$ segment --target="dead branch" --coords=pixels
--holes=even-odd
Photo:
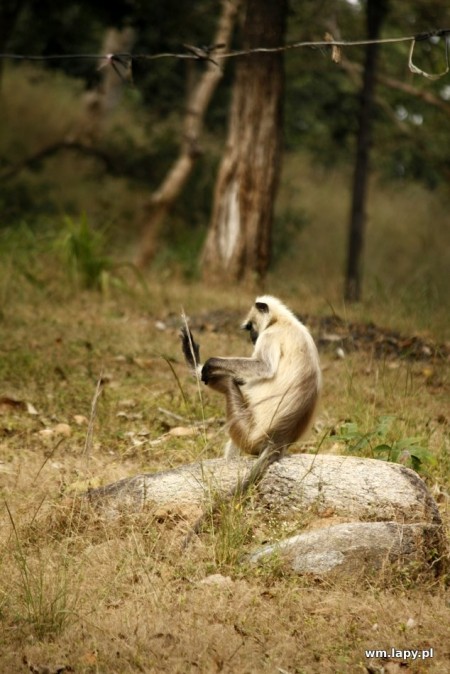
[[[444,101],[427,89],[419,89],[406,82],[378,73],[375,78],[379,83],[391,88],[402,92],[424,101],[428,104],[436,107],[450,117],[450,105]],[[362,75],[363,67],[361,64],[353,62],[343,56],[340,63],[341,67],[350,74],[355,74]]]
[[[82,155],[89,156],[101,161],[110,172],[115,173],[119,173],[119,168],[111,156],[100,149],[77,141],[67,140],[61,140],[53,143],[41,149],[12,166],[3,171],[0,176],[2,180],[7,180],[13,178],[23,170],[35,168],[39,163],[65,150],[75,151]]]
[[[140,268],[145,267],[152,259],[156,250],[158,237],[164,220],[170,208],[182,190],[191,172],[196,159],[200,155],[199,142],[203,126],[204,117],[213,94],[223,74],[223,66],[215,64],[213,60],[206,60],[205,70],[193,90],[187,106],[183,123],[183,130],[179,156],[159,187],[150,197],[151,214],[144,227],[138,251],[136,263]],[[240,0],[222,0],[222,11],[213,43],[223,45],[223,49],[228,49],[236,17],[240,4]]]

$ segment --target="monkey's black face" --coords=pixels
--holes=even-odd
[[[243,328],[248,331],[249,331],[251,340],[253,344],[255,344],[258,338],[259,334],[251,321],[250,321],[245,324],[244,324]]]

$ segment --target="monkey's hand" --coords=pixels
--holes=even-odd
[[[219,379],[230,378],[234,380],[238,385],[242,385],[245,381],[235,373],[234,373],[226,359],[216,358],[209,358],[202,367],[201,376],[201,380],[208,385],[215,385]]]
[[[217,359],[209,358],[205,363],[202,368],[201,375],[201,379],[206,385],[224,373],[217,367],[216,363]]]

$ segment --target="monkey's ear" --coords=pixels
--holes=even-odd
[[[256,302],[255,305],[256,309],[261,313],[269,313],[269,307],[267,303],[261,302]]]

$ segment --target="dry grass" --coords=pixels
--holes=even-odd
[[[324,672],[366,672],[365,648],[434,648],[434,660],[410,662],[402,671],[443,673],[450,659],[448,615],[449,594],[444,582],[420,581],[407,574],[371,577],[356,584],[296,577],[276,562],[256,570],[241,563],[242,553],[264,539],[291,533],[296,523],[264,520],[250,508],[227,509],[187,552],[180,555],[180,542],[188,524],[176,514],[163,521],[142,514],[108,522],[86,508],[75,506],[72,496],[92,484],[106,483],[143,471],[161,470],[220,453],[225,438],[221,430],[222,400],[207,392],[200,403],[196,386],[182,364],[177,333],[181,306],[191,315],[221,307],[243,314],[253,295],[245,290],[234,293],[173,281],[162,286],[150,279],[147,294],[140,288],[106,294],[73,292],[55,269],[43,288],[23,279],[13,266],[5,265],[2,281],[0,395],[4,396],[0,418],[0,470],[2,490],[0,564],[0,672],[47,671],[106,672]],[[354,353],[341,360],[332,352],[322,354],[325,388],[319,418],[309,446],[321,445],[321,451],[337,451],[332,441],[322,438],[346,418],[356,421],[364,432],[383,414],[395,414],[392,436],[421,436],[436,460],[423,470],[430,486],[441,493],[440,504],[445,521],[449,521],[448,369],[444,363],[411,363],[404,360],[380,362],[366,353]],[[249,349],[242,335],[232,329],[223,334],[207,329],[200,336],[203,353],[241,353]],[[100,375],[104,388],[97,402],[89,462],[84,451],[92,398]],[[182,437],[167,432],[175,426],[189,427],[204,415],[208,423],[206,432]],[[286,291],[285,300],[300,311],[324,311],[310,296],[308,307]],[[206,584],[202,581],[219,572],[226,580]],[[16,405],[7,398],[24,402]]]

